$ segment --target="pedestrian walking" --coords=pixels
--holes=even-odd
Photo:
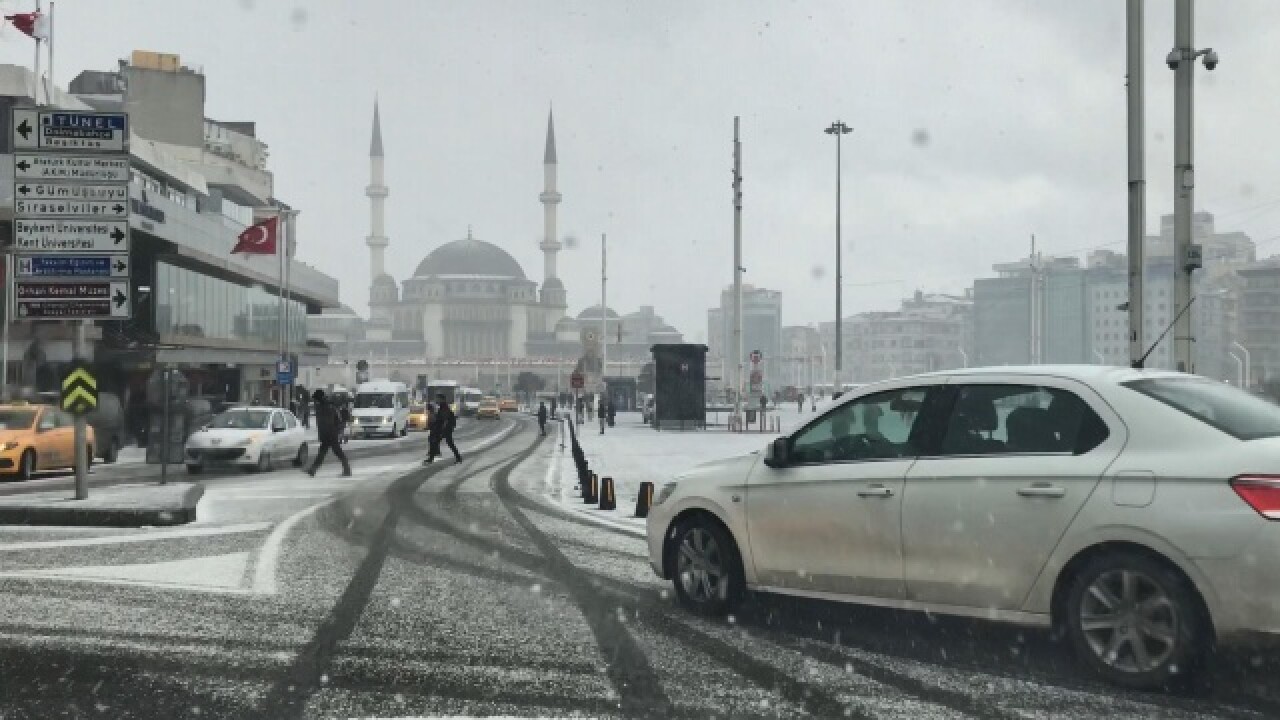
[[[558,417],[557,413],[558,409],[558,403],[556,398],[552,398],[551,402],[550,411],[550,417],[554,418]]]
[[[587,402],[586,407],[587,421],[590,422],[594,421],[595,412],[596,408],[596,403],[591,402]]]
[[[763,431],[766,426],[766,422],[765,418],[768,405],[768,397],[762,393],[760,397],[760,418],[761,430]]]
[[[341,463],[343,468],[342,476],[347,477],[352,475],[350,464],[341,446],[341,414],[339,409],[330,403],[322,390],[317,389],[312,396],[315,405],[319,447],[312,465],[306,472],[313,477],[330,449]]]
[[[545,401],[540,403],[537,415],[541,433],[544,437],[546,434],[546,425],[548,417],[548,410]]]
[[[456,427],[456,416],[443,394],[436,395],[437,407],[431,418],[429,434],[429,452],[423,464],[431,464],[435,458],[441,456],[441,443],[446,443],[454,455],[456,463],[462,463],[462,457],[453,440],[453,433]]]
[[[798,413],[802,413],[804,404],[805,397],[803,394],[799,394],[797,399],[798,407]]]
[[[608,420],[608,424],[611,428],[615,426],[616,420],[616,407],[613,401],[611,400],[607,404]]]
[[[599,420],[600,434],[604,434],[607,420],[607,412],[606,401],[603,395],[598,398],[597,415]]]
[[[579,396],[576,402],[576,419],[578,425],[582,425],[584,421],[585,407],[585,401],[583,397]]]
[[[310,421],[312,408],[309,396],[304,393],[300,403],[300,409],[302,414],[301,419],[301,423],[304,429],[310,429]]]

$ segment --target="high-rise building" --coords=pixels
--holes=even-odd
[[[1077,258],[1036,257],[994,266],[998,277],[977,279],[974,284],[975,364],[990,365],[1034,363],[1097,363],[1122,365],[1130,363],[1128,336],[1128,271],[1126,254],[1106,250],[1090,251],[1082,268]],[[1255,256],[1254,242],[1243,232],[1216,233],[1212,213],[1195,213],[1193,240],[1202,246],[1204,267],[1193,275],[1193,304],[1188,311],[1192,316],[1194,367],[1195,373],[1219,379],[1234,379],[1238,371],[1229,351],[1240,334],[1238,318],[1244,281],[1237,271],[1247,266]],[[1147,236],[1144,278],[1144,347],[1151,350],[1144,365],[1153,368],[1172,368],[1172,339],[1164,334],[1180,310],[1173,306],[1172,216],[1163,216],[1160,235]]]
[[[866,312],[845,319],[841,334],[844,345],[845,377],[863,383],[901,376],[966,366],[973,356],[973,300],[971,294],[955,295],[917,291],[913,296],[903,300],[898,310]],[[834,351],[834,322],[820,325],[820,335],[828,356]]]
[[[742,288],[742,344],[744,355],[744,386],[749,369],[751,352],[758,351],[763,355],[762,368],[766,387],[772,389],[779,386],[782,365],[780,361],[782,336],[782,300],[779,292],[744,284]],[[724,368],[724,382],[731,385],[738,362],[737,348],[734,342],[734,306],[733,287],[722,290],[719,308],[713,308],[708,311],[708,329],[709,367],[721,363]],[[710,355],[713,347],[719,350],[719,355]]]

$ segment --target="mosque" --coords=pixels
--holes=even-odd
[[[399,283],[386,269],[384,257],[389,244],[384,215],[389,190],[384,180],[385,157],[379,111],[375,102],[370,150],[370,181],[365,193],[370,203],[370,232],[366,240],[370,253],[369,320],[360,323],[350,307],[333,311],[331,319],[347,318],[359,324],[345,331],[350,347],[334,347],[335,358],[345,355],[404,360],[577,360],[607,331],[610,359],[646,358],[651,344],[683,341],[680,333],[668,325],[647,306],[623,316],[595,305],[570,317],[566,287],[557,274],[557,257],[563,245],[557,232],[557,208],[563,198],[557,187],[557,153],[553,115],[548,116],[543,160],[544,184],[540,196],[544,220],[539,248],[543,254],[542,282],[531,280],[513,256],[497,245],[475,237],[469,227],[465,237],[438,245],[423,258],[410,276]]]

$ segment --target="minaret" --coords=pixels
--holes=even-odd
[[[543,332],[551,332],[567,308],[567,297],[564,285],[557,276],[556,261],[561,245],[557,236],[557,206],[561,200],[561,195],[557,190],[557,162],[553,116],[549,110],[544,158],[544,190],[539,196],[544,208],[544,232],[540,247],[544,254],[544,281],[542,286],[541,303],[542,307],[537,325]]]
[[[556,264],[556,254],[562,248],[557,236],[557,206],[562,197],[557,190],[557,164],[553,117],[549,110],[544,159],[544,190],[539,197],[544,207],[544,235],[539,248],[544,252],[544,284],[557,277]]]
[[[366,194],[370,201],[370,235],[365,239],[370,251],[371,285],[385,274],[384,252],[390,241],[384,234],[384,203],[390,191],[384,183],[384,157],[378,103],[375,99],[372,135],[370,150],[370,183],[366,189]]]

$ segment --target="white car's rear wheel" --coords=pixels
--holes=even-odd
[[[1140,689],[1165,688],[1195,673],[1208,647],[1209,630],[1194,588],[1181,573],[1141,553],[1121,552],[1097,557],[1087,563],[1075,577],[1067,597],[1065,612],[1066,629],[1078,656],[1096,673],[1117,684]]]

